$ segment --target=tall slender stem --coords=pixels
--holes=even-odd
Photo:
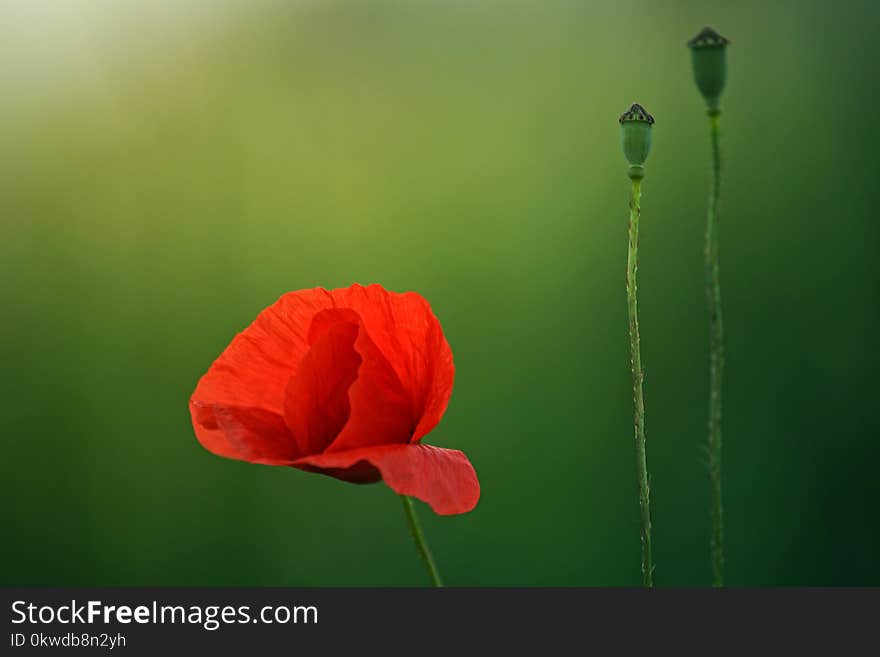
[[[712,531],[710,545],[713,574],[713,586],[723,586],[724,574],[722,483],[722,388],[724,357],[722,312],[719,267],[719,229],[718,208],[720,193],[720,178],[721,162],[719,144],[719,126],[720,110],[712,107],[709,111],[712,158],[712,175],[708,205],[705,244],[706,287],[709,316],[709,366],[710,378],[708,440],[709,474],[710,478]]]
[[[411,532],[417,548],[427,571],[433,587],[443,587],[442,581],[430,550],[426,542],[410,496],[400,495],[409,526]]]
[[[633,179],[630,207],[628,251],[626,278],[633,391],[636,458],[640,513],[641,517],[641,545],[643,584],[647,587],[653,587],[653,568],[651,542],[651,523],[649,478],[647,469],[643,387],[643,371],[641,361],[637,298],[637,281],[641,183],[641,179]]]

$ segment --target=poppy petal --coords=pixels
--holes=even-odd
[[[430,363],[428,387],[425,396],[420,420],[413,434],[411,441],[415,444],[436,427],[445,412],[452,392],[455,372],[451,349],[442,332],[439,322],[434,317],[434,322],[431,326],[426,337],[427,352],[433,354]]]
[[[327,453],[303,457],[292,464],[295,468],[329,475],[352,483],[370,483],[381,479],[398,494],[415,497],[429,504],[437,514],[446,515],[465,513],[473,509],[477,503],[480,495],[480,486],[473,467],[465,455],[458,450],[444,449],[426,445],[384,445]]]
[[[417,293],[391,293],[378,285],[363,286],[355,285],[348,288],[333,290],[331,294],[338,306],[351,308],[359,314],[368,335],[395,371],[402,386],[410,395],[414,416],[418,422],[409,440],[416,443],[437,425],[446,409],[453,388],[454,372],[452,353],[439,322],[425,299]]]
[[[365,328],[361,325],[354,347],[361,360],[356,380],[348,392],[351,407],[350,416],[341,432],[326,450],[330,452],[380,445],[408,443],[415,427],[411,398],[402,385],[394,369],[366,332]]]
[[[282,416],[260,408],[220,405],[191,400],[190,409],[196,435],[201,444],[210,451],[224,457],[271,465],[288,465],[302,454],[297,448],[290,432]]]
[[[309,336],[311,347],[298,366],[297,372],[290,380],[285,391],[284,418],[303,454],[310,454],[322,452],[337,436],[349,420],[350,412],[349,389],[357,378],[362,359],[354,347],[359,331],[359,320],[354,312],[342,310],[324,310],[316,315]]]
[[[285,388],[309,348],[308,333],[312,319],[318,311],[335,306],[330,292],[320,288],[286,293],[276,303],[262,311],[250,326],[237,335],[200,380],[192,396],[194,401],[234,406],[261,408],[282,414]]]

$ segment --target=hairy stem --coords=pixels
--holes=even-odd
[[[722,388],[724,357],[722,312],[719,267],[719,229],[718,208],[720,193],[720,178],[721,162],[719,144],[719,126],[720,110],[709,111],[712,160],[712,174],[707,214],[705,245],[706,286],[709,317],[709,387],[708,451],[711,497],[711,513],[712,529],[710,546],[713,574],[713,586],[723,586],[724,570],[722,488]]]
[[[653,568],[651,544],[651,526],[649,478],[647,469],[643,387],[643,372],[641,360],[637,300],[638,240],[640,213],[641,179],[633,179],[630,207],[628,253],[626,277],[626,286],[628,306],[631,365],[633,385],[634,417],[637,475],[641,521],[641,560],[644,587],[653,587]]]
[[[430,550],[426,542],[410,496],[400,495],[409,526],[418,551],[427,571],[433,587],[443,587],[442,581]]]

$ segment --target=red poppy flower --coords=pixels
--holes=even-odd
[[[422,499],[441,515],[471,511],[479,497],[479,484],[472,466],[463,452],[420,444],[421,439],[438,424],[446,408],[453,386],[454,368],[451,350],[427,301],[415,292],[396,294],[377,285],[330,290],[319,288],[288,293],[258,315],[255,321],[234,339],[199,382],[189,404],[196,437],[206,449],[221,456],[269,465],[286,465],[356,483],[383,481],[397,493]]]

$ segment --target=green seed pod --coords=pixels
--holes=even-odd
[[[729,40],[719,34],[710,27],[706,27],[687,43],[691,51],[694,77],[696,84],[707,103],[710,113],[718,113],[718,102],[725,85],[727,69],[726,62],[726,50]]]
[[[653,117],[639,104],[633,103],[631,107],[619,117],[619,122],[621,126],[621,143],[624,154],[630,165],[629,170],[629,177],[633,179],[641,179],[644,175],[644,165],[651,148]]]

